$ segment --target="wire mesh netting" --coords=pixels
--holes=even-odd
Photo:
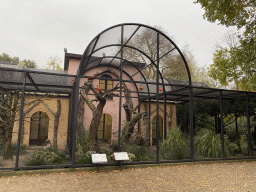
[[[127,152],[130,160],[125,164],[188,161],[199,159],[247,158],[256,156],[255,93],[211,88],[206,84],[201,82],[191,82],[190,65],[186,62],[186,58],[171,39],[158,30],[144,25],[134,24],[124,24],[111,27],[98,35],[86,48],[79,66],[77,75],[70,75],[65,72],[58,72],[38,70],[21,70],[1,68],[0,73],[0,107],[0,169],[6,169],[10,167],[16,169],[24,168],[53,167],[67,167],[92,166],[92,154],[106,154],[106,165],[121,163],[112,158],[114,152]],[[12,157],[17,160],[12,161]]]

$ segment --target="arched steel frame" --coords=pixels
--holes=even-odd
[[[71,123],[73,135],[72,136],[72,153],[71,160],[73,167],[75,160],[75,151],[76,131],[77,123],[76,123],[78,107],[78,102],[79,84],[81,77],[85,72],[91,68],[86,68],[89,64],[90,59],[92,55],[102,49],[113,46],[120,47],[119,51],[109,64],[110,67],[112,62],[120,52],[120,63],[119,67],[120,73],[120,89],[119,98],[120,96],[119,105],[119,120],[118,143],[118,147],[120,151],[121,126],[121,118],[122,96],[122,85],[123,81],[122,77],[123,69],[123,62],[128,60],[123,59],[123,48],[125,47],[136,50],[148,59],[155,67],[157,72],[156,83],[156,108],[159,109],[159,76],[163,84],[164,101],[165,107],[164,111],[166,112],[166,91],[163,77],[159,69],[160,65],[160,60],[163,56],[163,54],[160,58],[160,47],[159,49],[160,41],[160,34],[164,37],[173,45],[180,55],[185,65],[187,71],[189,82],[189,88],[190,92],[189,96],[190,120],[190,132],[191,160],[194,160],[194,145],[193,136],[194,132],[193,119],[193,90],[190,71],[188,65],[184,56],[176,44],[166,35],[160,31],[152,27],[143,24],[131,23],[125,23],[123,24],[115,25],[105,30],[100,33],[91,41],[87,47],[84,52],[77,71],[77,76],[74,84],[73,91],[74,95],[73,100],[74,103],[72,112],[75,112]],[[151,59],[147,54],[140,50],[134,47],[127,45],[128,41],[132,38],[141,27],[144,27],[152,30],[156,32],[157,36],[157,58],[156,62]],[[97,44],[101,36],[108,31],[117,27],[121,27],[121,40],[120,44],[113,44],[102,46],[96,49]],[[137,26],[136,30],[133,33],[128,39],[126,43],[124,43],[124,26],[128,26],[130,25]],[[157,124],[156,128],[157,132],[157,155],[156,160],[159,164],[159,110],[157,110]],[[142,70],[137,68],[138,72],[142,75],[147,84],[145,77],[143,75]],[[166,54],[167,54],[175,49],[170,49]],[[166,127],[166,116],[164,120],[164,124]],[[132,79],[131,75],[129,79]],[[147,85],[148,93],[149,89]],[[149,97],[149,103],[151,97]],[[136,89],[138,89],[135,84]]]
[[[20,105],[17,148],[16,154],[15,167],[0,167],[0,170],[12,170],[33,169],[56,168],[78,167],[87,166],[96,166],[91,164],[83,165],[75,165],[76,129],[76,121],[77,117],[79,82],[81,78],[84,78],[83,73],[80,73],[82,65],[85,61],[89,61],[88,56],[85,56],[85,53],[88,52],[89,46],[96,42],[99,37],[99,35],[117,26],[122,26],[122,30],[125,25],[137,25],[137,28],[129,39],[142,27],[146,27],[157,31],[158,37],[158,49],[159,51],[159,34],[164,35],[159,31],[149,26],[138,24],[120,24],[107,29],[98,35],[89,45],[85,51],[84,56],[82,60],[77,75],[60,74],[49,72],[36,71],[24,69],[13,69],[1,67],[0,72],[1,76],[5,73],[20,74],[19,80],[14,80],[0,76],[0,89],[4,91],[13,90],[18,90],[22,92],[20,100]],[[70,110],[70,114],[72,114],[71,129],[71,137],[70,160],[70,164],[64,165],[49,165],[25,167],[19,166],[19,160],[23,120],[23,115],[25,92],[39,92],[46,93],[48,88],[52,88],[54,87],[61,88],[61,90],[54,90],[55,93],[71,94],[70,98],[72,104]],[[171,84],[179,88],[173,91],[164,92],[164,97],[174,95],[173,101],[180,101],[189,102],[190,110],[190,135],[191,159],[163,161],[160,161],[161,163],[170,162],[177,162],[194,161],[193,140],[193,132],[194,128],[193,119],[193,97],[199,101],[203,99],[211,99],[219,100],[220,118],[222,149],[222,158],[218,158],[206,159],[208,160],[220,160],[224,159],[229,160],[250,158],[251,159],[256,159],[256,157],[251,148],[251,131],[250,116],[252,112],[249,109],[249,102],[256,102],[256,93],[253,92],[237,91],[202,87],[192,87],[191,76],[184,56],[180,54],[184,60],[189,74],[189,85],[185,85]],[[243,101],[245,101],[247,122],[248,148],[248,157],[243,157],[227,158],[224,149],[224,136],[223,113],[223,100],[234,100],[235,98],[239,98]],[[58,76],[75,79],[73,86],[71,85],[49,84],[37,82],[31,74],[36,74],[40,75],[45,74],[53,77]],[[135,64],[134,66],[144,79],[145,82],[133,81],[133,76],[137,74],[130,75],[124,71],[133,83],[145,83],[147,87],[149,107],[150,107],[150,100],[156,98],[159,105],[159,98],[153,97],[150,95],[149,86],[150,82],[147,82],[145,77],[142,72],[144,68],[136,68]],[[122,69],[122,62],[124,61],[129,63],[129,61],[125,60],[121,53],[121,57],[117,57],[117,53],[110,62],[106,66],[114,67],[119,70]],[[161,73],[159,71],[159,61],[161,57],[158,52],[157,60],[152,63],[158,69],[157,72],[158,77],[157,86],[161,84],[165,87],[165,82],[159,83],[159,77],[161,77]],[[159,162],[159,158],[157,156],[156,161],[125,163],[126,164],[154,163]],[[114,59],[118,59],[121,61],[119,66],[116,66],[112,63]],[[122,50],[126,43],[121,42],[121,47],[120,51],[122,54]],[[109,163],[106,165],[117,165],[117,163]],[[183,92],[183,91],[189,89],[189,94]],[[193,95],[193,88],[195,89],[196,94]],[[196,161],[203,161],[204,159],[196,159]],[[181,53],[177,46],[175,48]],[[30,90],[32,86],[34,89]],[[135,84],[136,89],[138,89]]]

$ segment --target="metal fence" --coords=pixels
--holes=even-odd
[[[192,82],[189,67],[184,56],[176,44],[167,36],[157,29],[144,25],[131,23],[117,25],[104,30],[93,39],[86,49],[81,59],[76,75],[27,69],[22,70],[0,67],[1,111],[1,121],[5,122],[4,110],[8,110],[8,93],[13,94],[16,90],[20,91],[15,120],[11,135],[13,146],[12,154],[16,161],[0,159],[0,170],[15,169],[13,170],[71,167],[98,166],[91,162],[91,153],[99,152],[106,154],[108,162],[101,165],[111,166],[120,164],[110,156],[115,152],[128,151],[130,161],[122,164],[144,164],[228,159],[255,158],[255,111],[256,94],[252,92],[237,91],[211,88],[204,83]],[[2,141],[0,155],[4,155],[7,144],[6,134],[9,130],[4,123],[0,126],[5,137]],[[98,118],[96,112],[102,97],[104,96],[105,102]],[[43,112],[48,110],[48,114],[34,112],[35,107],[40,106]],[[91,129],[97,118],[98,124],[96,129]],[[97,151],[92,150],[94,140]],[[58,113],[59,101],[61,105],[61,112]],[[33,118],[32,114],[40,114]],[[49,141],[53,147],[49,147]],[[140,117],[136,120],[136,115]]]

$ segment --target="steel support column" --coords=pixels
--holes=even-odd
[[[73,104],[72,109],[71,126],[72,134],[72,139],[71,143],[72,145],[71,162],[73,169],[75,166],[75,160],[76,142],[76,135],[77,127],[78,109],[79,92],[80,76],[80,75],[79,72],[75,81],[75,84],[73,88],[73,91],[72,106]]]
[[[251,144],[251,134],[250,125],[250,121],[249,106],[249,96],[248,92],[244,93],[246,94],[246,107],[247,121],[248,137],[248,148],[249,156],[252,157]]]
[[[157,33],[157,75],[156,79],[157,77],[156,94],[156,141],[157,149],[157,153],[156,160],[158,164],[159,162],[159,63],[160,65],[159,56],[159,33]]]
[[[223,99],[222,92],[220,89],[220,102],[219,100],[220,104],[220,118],[221,132],[221,136],[222,152],[222,158],[225,159],[225,155],[224,142],[224,131],[223,116]]]
[[[189,109],[190,125],[190,155],[191,161],[194,161],[194,117],[193,102],[193,87],[191,82],[190,81],[190,85],[189,100]]]
[[[16,172],[18,170],[19,158],[20,148],[21,136],[21,132],[23,124],[23,111],[24,107],[25,93],[26,79],[27,73],[25,70],[23,73],[23,80],[22,95],[21,99],[20,114],[19,124],[18,137],[17,146],[16,159],[15,168]]]
[[[122,112],[121,114],[122,108],[122,95],[123,83],[122,79],[123,67],[123,39],[124,31],[124,27],[122,24],[121,29],[121,52],[120,69],[120,83],[119,100],[119,119],[118,136],[118,149],[119,153],[121,150],[121,146],[120,148],[121,142],[121,134],[122,118]]]

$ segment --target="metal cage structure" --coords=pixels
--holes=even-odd
[[[6,170],[11,169],[15,170],[30,169],[52,168],[98,166],[94,164],[82,164],[76,163],[78,115],[79,105],[79,95],[82,89],[83,83],[90,77],[89,72],[101,69],[106,71],[113,70],[118,74],[112,80],[115,84],[119,83],[118,93],[113,97],[118,107],[118,114],[113,122],[117,128],[117,150],[122,152],[122,146],[121,142],[124,116],[123,104],[125,103],[125,93],[124,88],[125,84],[129,85],[131,97],[136,104],[144,103],[149,121],[144,127],[148,134],[150,149],[154,155],[153,159],[146,160],[142,160],[135,162],[124,162],[121,164],[143,164],[198,161],[209,160],[251,158],[255,158],[252,147],[251,128],[251,121],[255,109],[252,103],[256,102],[256,93],[252,92],[238,91],[211,88],[202,83],[192,82],[189,66],[182,52],[174,42],[166,35],[159,30],[146,25],[134,23],[125,23],[110,27],[97,35],[89,44],[85,50],[80,61],[76,75],[27,69],[14,69],[3,67],[0,68],[0,89],[3,96],[6,91],[12,91],[19,90],[21,94],[20,100],[19,123],[17,146],[15,165],[12,167],[0,167],[0,170]],[[69,116],[67,145],[68,147],[69,163],[37,166],[19,166],[22,135],[22,131],[25,100],[27,93],[35,95],[50,93],[56,97],[64,95],[69,98]],[[194,142],[196,130],[195,116],[201,112],[195,111],[195,105],[205,102],[217,102],[217,124],[220,129],[219,133],[221,141],[221,148],[222,154],[221,158],[202,158],[199,156],[195,156]],[[243,117],[246,117],[246,137],[248,156],[229,158],[225,151],[225,140],[224,115],[225,111],[223,102],[230,102],[231,104],[237,100],[244,105],[244,112]],[[177,122],[182,121],[185,132],[189,135],[189,158],[176,159],[160,158],[160,147],[162,140],[166,139],[169,127],[167,121],[169,111],[168,104],[183,106],[185,110],[180,113],[181,117]],[[155,128],[153,133],[151,120],[153,112],[155,119]],[[93,77],[94,81],[106,80],[106,76],[101,77]],[[170,68],[171,74],[167,77],[165,73],[166,67]],[[108,166],[118,165],[118,162],[102,164]],[[155,142],[152,146],[152,134],[155,134]],[[141,128],[141,124],[135,126],[138,132]],[[139,105],[138,112],[141,110],[142,105]],[[143,92],[139,89],[143,86]],[[163,118],[160,117],[160,113],[163,114]],[[174,115],[178,118],[178,113]]]

